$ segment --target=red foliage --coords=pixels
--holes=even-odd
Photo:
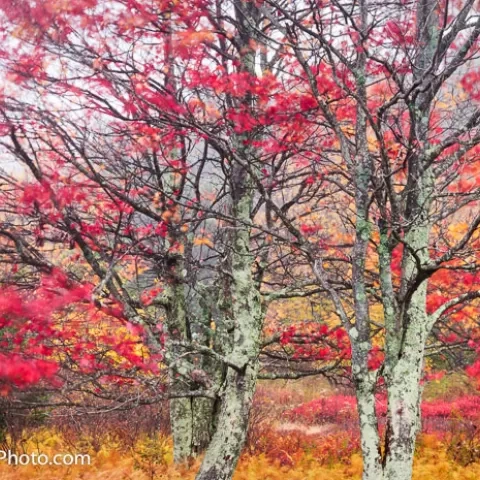
[[[358,420],[356,401],[355,396],[335,395],[328,397],[317,399],[294,408],[285,412],[285,416],[290,420],[304,422],[309,424],[334,423],[346,423]],[[423,401],[421,406],[423,419],[446,419],[460,413],[463,418],[474,419],[480,419],[480,396],[469,395],[457,398],[450,401],[439,400],[429,401]],[[387,410],[387,404],[386,397],[378,395],[377,398],[377,415],[380,417],[385,417]]]
[[[349,358],[350,354],[350,346],[347,334],[343,328],[330,328],[326,325],[312,322],[304,322],[290,326],[281,333],[280,340],[280,344],[285,345],[289,345],[292,349],[292,358],[299,359],[305,359],[306,361],[321,360],[335,360]]]
[[[51,379],[58,371],[58,365],[52,361],[47,361],[39,359],[26,358],[19,354],[9,354],[8,356],[0,353],[0,383],[4,383],[8,389],[11,385],[22,388],[35,384],[45,379]],[[2,392],[5,393],[5,388],[2,387]]]

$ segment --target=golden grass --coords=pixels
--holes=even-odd
[[[0,462],[0,479],[6,480],[193,480],[200,461],[196,461],[190,466],[173,466],[172,461],[172,448],[170,439],[160,437],[155,440],[144,440],[138,443],[134,449],[124,450],[114,441],[101,447],[98,451],[88,449],[79,441],[78,451],[91,454],[91,466],[60,466],[9,466],[4,462]],[[292,458],[293,466],[281,465],[279,461],[273,461],[262,455],[253,456],[243,455],[233,480],[349,480],[360,479],[362,464],[360,455],[354,454],[348,464],[337,463],[331,466],[320,465],[309,453],[303,453]],[[415,464],[413,480],[476,480],[480,478],[480,463],[474,463],[464,467],[450,460],[442,443],[431,435],[422,438]],[[52,456],[56,453],[76,453],[72,447],[67,445],[60,436],[48,431],[39,431],[22,445],[23,451],[43,453]]]

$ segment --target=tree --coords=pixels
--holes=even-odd
[[[3,97],[4,148],[25,167],[31,177],[19,183],[15,175],[5,173],[4,211],[15,233],[8,248],[25,263],[38,268],[39,248],[61,241],[78,250],[96,284],[91,293],[92,302],[143,334],[153,360],[161,355],[170,369],[172,426],[177,461],[194,455],[194,433],[210,429],[195,428],[194,402],[199,396],[218,404],[217,425],[198,478],[230,478],[243,445],[248,421],[248,413],[258,374],[261,332],[268,298],[259,295],[266,266],[276,265],[269,255],[274,221],[264,200],[255,196],[254,172],[268,169],[292,179],[311,195],[319,187],[309,187],[310,167],[294,173],[286,166],[297,138],[285,138],[292,129],[299,133],[304,126],[302,111],[309,108],[308,100],[292,112],[288,109],[301,95],[285,91],[280,113],[271,118],[270,97],[281,86],[267,70],[283,60],[278,45],[269,59],[262,50],[266,33],[257,33],[265,19],[256,5],[246,2],[181,5],[157,5],[117,2],[116,8],[103,9],[98,2],[48,3],[21,2],[5,6],[5,34],[20,41],[20,50],[5,52],[5,75],[17,84]],[[208,306],[208,320],[215,314],[215,334],[207,323],[193,319],[188,302],[213,286],[221,286]],[[159,285],[145,285],[146,276],[131,275],[141,267],[159,281]],[[253,219],[256,215],[266,219],[266,227],[252,236]],[[34,254],[23,256],[15,238],[22,238]],[[160,329],[156,306],[165,313],[165,332]],[[293,290],[271,296],[275,299],[298,294]],[[215,272],[214,279],[196,283],[196,279]],[[296,203],[291,201],[284,204],[285,214]],[[275,192],[279,189],[272,181],[266,191]],[[221,226],[217,235],[211,221]],[[258,69],[257,58],[261,52],[262,64]],[[277,139],[272,125],[280,127]],[[204,255],[194,247],[206,247]]]
[[[471,285],[477,268],[478,218],[475,211],[478,198],[477,184],[469,177],[478,165],[479,119],[476,94],[470,82],[475,75],[480,33],[478,11],[474,2],[449,3],[421,1],[388,6],[366,1],[349,4],[334,2],[328,6],[282,6],[275,2],[266,2],[279,13],[271,18],[284,30],[318,105],[318,120],[334,140],[336,153],[324,148],[323,156],[336,163],[342,172],[337,184],[348,174],[344,190],[351,199],[354,211],[350,251],[352,302],[344,299],[331,280],[338,260],[326,262],[324,253],[303,242],[303,250],[320,285],[328,291],[350,340],[352,352],[352,373],[358,400],[364,462],[364,478],[409,479],[411,475],[415,440],[419,427],[421,386],[425,349],[446,322],[468,322],[468,316],[460,314],[466,305],[478,306],[479,292]],[[382,450],[375,411],[375,394],[380,379],[388,395],[388,420],[385,441]],[[383,312],[380,326],[371,316],[372,305],[379,301]],[[375,359],[379,334],[385,357]],[[330,75],[330,85],[319,71],[319,63]],[[438,290],[450,284],[450,293]]]
[[[8,171],[2,175],[7,254],[37,269],[45,268],[39,250],[45,242],[71,244],[79,252],[93,278],[90,296],[93,304],[141,331],[150,352],[162,358],[170,373],[172,424],[177,460],[185,459],[208,444],[198,479],[230,479],[244,441],[252,397],[259,371],[269,377],[331,372],[350,363],[359,409],[365,479],[410,479],[415,438],[419,425],[419,408],[425,351],[456,343],[446,332],[453,325],[471,337],[471,324],[462,312],[477,305],[478,291],[472,288],[477,270],[477,184],[471,177],[476,172],[479,136],[475,64],[480,30],[478,8],[473,0],[452,4],[428,0],[398,3],[358,2],[203,1],[171,2],[78,0],[71,2],[1,2],[4,38],[2,67],[8,81],[1,101],[3,148],[30,172],[27,181]],[[280,332],[262,332],[270,303],[287,298],[319,296],[330,318],[322,325],[306,325]],[[383,451],[375,413],[375,392],[384,388],[388,397],[388,426]],[[278,352],[277,343],[294,345],[292,355],[299,364],[320,360],[326,365],[284,372],[287,355]],[[194,440],[195,426],[208,418],[207,438]],[[158,329],[164,315],[166,330]]]

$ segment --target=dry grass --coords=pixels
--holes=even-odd
[[[155,440],[149,439],[139,441],[134,449],[124,449],[114,442],[102,446],[98,453],[92,450],[88,451],[92,459],[91,466],[9,466],[4,463],[0,463],[0,479],[6,480],[193,480],[199,464],[198,460],[191,466],[173,466],[172,461],[172,445],[167,437],[159,437]],[[283,462],[279,459],[271,459],[264,454],[250,455],[243,455],[233,480],[316,480],[320,479],[339,480],[360,479],[362,464],[360,456],[354,453],[346,462],[323,465],[319,462],[315,452],[296,452],[291,455],[290,462]],[[414,480],[477,480],[480,476],[480,462],[464,466],[452,461],[447,452],[446,447],[439,439],[433,436],[425,436],[420,443],[419,452],[415,464]],[[72,453],[60,436],[44,429],[23,444],[24,451],[31,452],[35,451],[52,455],[56,453]],[[84,454],[86,449],[78,447]]]

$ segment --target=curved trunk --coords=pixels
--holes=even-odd
[[[196,480],[231,480],[245,441],[248,425],[250,409],[255,389],[259,365],[260,339],[263,315],[260,296],[252,275],[252,256],[250,252],[250,232],[249,228],[239,226],[235,233],[232,257],[232,313],[234,322],[233,345],[231,352],[227,355],[228,363],[220,395],[221,403],[215,432],[207,450]],[[237,217],[245,219],[250,213],[251,198],[249,189],[244,189],[235,209]]]
[[[248,424],[249,413],[255,389],[258,366],[258,362],[254,360],[240,373],[229,367],[226,380],[225,390],[222,396],[221,408],[218,419],[217,429],[209,446],[196,480],[231,480],[245,441]]]

